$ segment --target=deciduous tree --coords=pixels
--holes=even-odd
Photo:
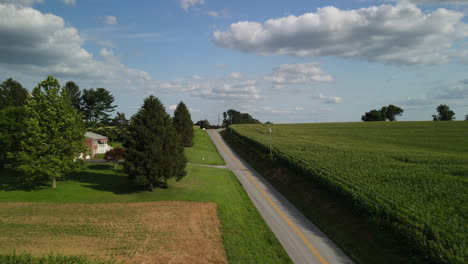
[[[367,112],[361,117],[362,121],[385,121],[386,117],[383,115],[381,111],[377,110],[373,109],[375,110],[369,110],[371,111]]]
[[[250,114],[246,113],[242,113],[238,111],[231,109],[223,113],[223,117],[224,116],[228,117],[223,120],[223,126],[228,126],[231,124],[259,124],[262,123],[258,120],[252,117]]]
[[[114,165],[114,169],[116,169],[119,161],[123,159],[124,159],[125,151],[125,149],[121,147],[116,147],[106,152],[104,156],[104,159],[113,163]]]
[[[189,110],[183,102],[180,102],[177,106],[177,107],[174,113],[173,123],[176,130],[181,136],[182,142],[183,143],[185,147],[191,147],[193,144],[194,131],[193,130],[193,124]]]
[[[403,109],[394,105],[390,104],[390,105],[382,107],[381,110],[380,110],[383,116],[390,121],[396,121],[396,116],[401,116],[404,111]]]
[[[150,96],[144,100],[144,104],[136,114],[131,119],[128,136],[124,145],[126,152],[124,166],[128,173],[130,179],[132,179],[138,184],[148,185],[149,191],[153,191],[154,185],[162,185],[167,186],[167,180],[173,178],[180,181],[186,174],[185,167],[187,162],[184,152],[184,147],[181,141],[180,136],[176,131],[170,118],[161,102],[155,96]]]
[[[10,77],[0,84],[0,110],[4,109],[8,107],[18,107],[23,106],[26,102],[29,93],[20,83]]]
[[[436,108],[438,115],[432,115],[434,121],[450,121],[455,119],[455,114],[452,110],[451,111],[449,106],[442,104]]]
[[[51,180],[53,189],[56,187],[56,179],[69,172],[77,166],[79,162],[77,159],[79,153],[83,152],[85,148],[83,143],[84,127],[81,117],[75,108],[72,107],[66,90],[61,89],[58,80],[50,76],[47,79],[40,83],[34,88],[28,101],[25,107],[26,115],[23,125],[23,130],[21,144],[21,149],[17,154],[17,159],[19,163],[19,169],[26,173],[25,181],[31,184],[42,183]]]
[[[81,111],[83,115],[84,120],[88,126],[95,126],[95,125],[107,123],[109,120],[110,113],[113,112],[117,105],[113,105],[114,101],[114,98],[109,91],[103,88],[98,88],[96,89],[84,89],[81,99],[82,100]]]

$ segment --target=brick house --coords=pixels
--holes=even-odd
[[[87,155],[89,155],[91,159],[95,157],[96,154],[101,154],[106,152],[112,149],[112,147],[107,144],[108,142],[108,137],[91,132],[86,132],[85,135],[85,140],[84,144],[85,144],[89,151],[86,155],[83,155],[88,159]]]

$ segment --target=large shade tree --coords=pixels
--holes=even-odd
[[[361,118],[362,121],[383,121],[387,120],[392,121],[396,121],[396,116],[401,116],[404,111],[403,109],[397,106],[391,104],[383,107],[379,110],[375,110],[375,109],[368,111],[370,112],[365,112],[365,113]]]
[[[390,105],[382,107],[380,111],[385,118],[390,121],[396,121],[396,116],[402,116],[402,115],[404,111],[403,109],[397,106],[390,104]]]
[[[25,107],[26,117],[23,124],[23,131],[21,143],[21,150],[17,153],[17,157],[19,164],[19,169],[25,173],[25,182],[31,184],[44,183],[48,181],[52,181],[52,187],[56,188],[56,179],[66,174],[76,167],[79,163],[77,159],[80,153],[84,151],[83,139],[84,131],[84,126],[80,115],[75,108],[71,105],[69,97],[66,90],[61,89],[58,80],[50,76],[47,79],[40,83],[34,88],[28,101]]]
[[[98,88],[96,89],[84,89],[81,99],[81,111],[83,115],[84,120],[88,126],[93,126],[101,124],[105,124],[109,122],[109,117],[111,112],[113,112],[117,105],[113,105],[114,101],[114,97],[109,91],[104,88]]]
[[[438,113],[437,115],[432,115],[434,121],[450,121],[455,119],[455,113],[451,110],[449,106],[442,104],[436,108],[436,109]]]
[[[18,107],[23,106],[26,102],[28,95],[28,90],[24,88],[20,83],[10,77],[0,84],[0,110],[4,109],[8,107]]]
[[[386,118],[385,115],[383,115],[381,111],[377,110],[373,109],[375,110],[370,110],[370,111],[365,113],[361,118],[362,121],[385,121]]]
[[[184,152],[184,147],[181,141],[180,135],[176,132],[171,119],[161,102],[155,96],[150,96],[144,100],[144,104],[136,114],[131,119],[128,135],[124,144],[126,151],[124,166],[129,175],[129,178],[134,180],[137,184],[148,185],[149,191],[153,191],[154,186],[167,186],[167,181],[172,178],[179,180],[183,178],[186,174],[185,167],[187,162]]]
[[[259,124],[262,123],[258,120],[252,117],[250,114],[246,113],[242,113],[238,111],[231,109],[226,112],[223,113],[223,126],[228,126],[231,124]]]
[[[173,123],[176,130],[181,136],[181,138],[182,142],[185,147],[191,147],[193,144],[194,132],[193,128],[193,124],[189,110],[183,102],[180,102],[177,106],[177,107],[174,113]]]

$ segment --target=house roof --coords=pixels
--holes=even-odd
[[[91,132],[86,132],[85,135],[85,137],[90,138],[97,140],[103,139],[107,139],[108,137],[101,135]]]

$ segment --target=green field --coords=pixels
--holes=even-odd
[[[356,208],[363,209],[372,216],[372,220],[396,232],[435,263],[463,263],[467,257],[467,229],[468,207],[467,203],[468,147],[468,122],[374,122],[369,123],[298,124],[284,125],[272,125],[272,145],[277,159],[296,171],[302,172],[303,177],[313,182],[319,182],[329,190],[343,195],[353,202]],[[267,127],[263,125],[233,125],[234,131],[262,151],[268,154],[268,140]]]
[[[74,174],[67,180],[59,181],[55,190],[47,187],[32,191],[16,190],[10,185],[12,172],[7,170],[0,171],[0,202],[40,202],[63,203],[122,203],[156,201],[190,201],[215,202],[218,206],[218,216],[221,222],[222,237],[227,256],[230,263],[290,263],[289,258],[273,234],[251,202],[234,174],[227,170],[193,165],[187,165],[188,175],[179,182],[169,181],[169,189],[157,189],[152,193],[130,186],[124,172],[120,168],[116,173],[112,169],[112,164],[104,163],[102,164],[89,164],[81,171]],[[193,148],[202,148],[204,152],[209,153],[202,144],[206,138],[202,140],[196,140],[197,144]],[[17,232],[21,232],[22,228],[18,227]],[[197,137],[202,135],[199,130]],[[215,157],[217,154],[210,154]]]
[[[215,147],[206,131],[202,130],[197,127],[194,127],[194,132],[195,136],[194,140],[194,144],[192,148],[186,148],[186,155],[189,163],[193,163],[209,165],[225,165],[225,161],[222,158],[217,151],[216,147]]]

